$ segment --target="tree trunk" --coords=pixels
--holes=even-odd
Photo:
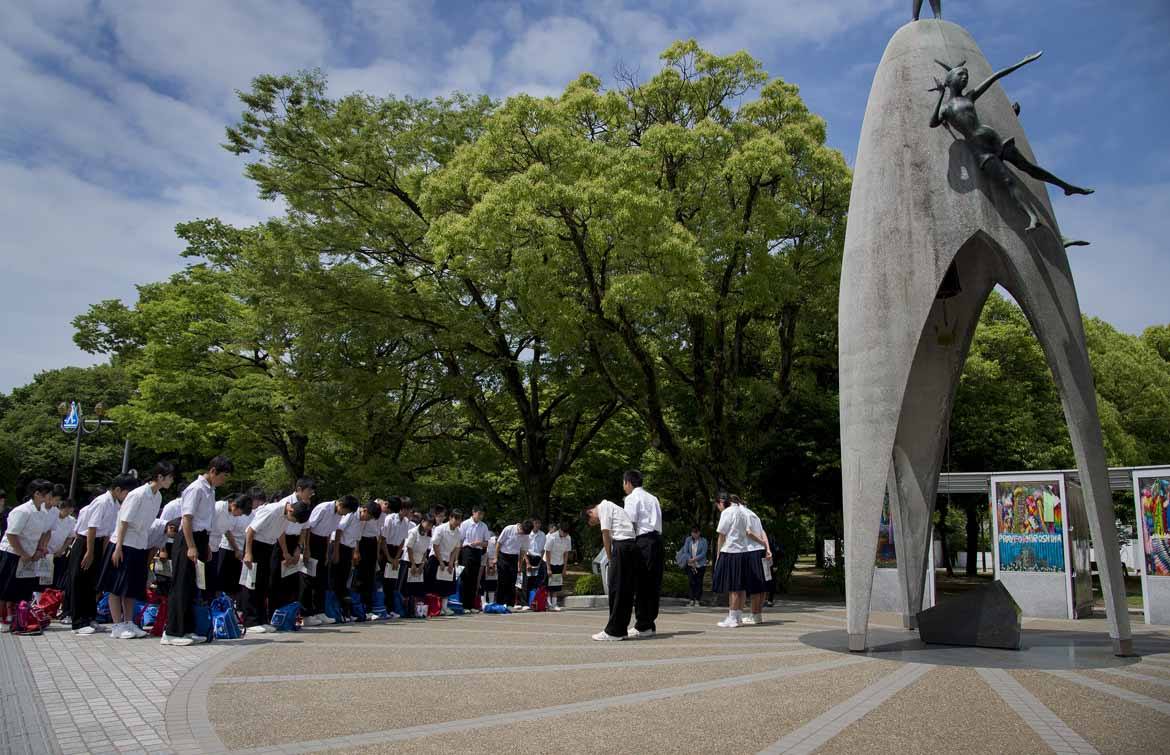
[[[977,575],[977,564],[979,536],[978,500],[972,499],[966,506],[966,548],[967,554],[966,575],[973,577]]]

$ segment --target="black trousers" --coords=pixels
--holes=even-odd
[[[274,607],[270,607],[269,599],[272,583],[272,559],[273,551],[280,552],[279,546],[253,540],[252,555],[256,571],[255,588],[244,590],[244,602],[245,626],[251,626],[268,624]]]
[[[181,528],[172,547],[172,566],[173,582],[168,604],[166,634],[172,637],[182,637],[195,632],[194,607],[197,599],[201,598],[200,592],[196,587],[196,565],[187,555],[188,546],[185,534]],[[198,531],[193,533],[193,540],[199,560],[206,562],[210,555],[208,546],[209,538],[207,531]]]
[[[517,574],[519,554],[508,554],[500,552],[497,564],[497,570],[498,584],[495,602],[508,606],[512,606],[515,593],[515,585]]]
[[[241,589],[239,582],[242,569],[242,563],[232,548],[228,547],[222,547],[215,553],[215,570],[218,589],[235,599]]]
[[[89,569],[82,569],[81,564],[86,551],[86,539],[80,536],[71,549],[69,557],[69,589],[66,594],[65,604],[72,621],[72,629],[77,630],[96,620],[96,604],[97,598],[96,583],[100,573],[107,542],[107,538],[96,538],[94,544],[94,552]]]
[[[358,542],[358,548],[360,556],[354,580],[354,588],[358,593],[368,614],[372,608],[378,574],[378,550],[376,537],[361,537]]]
[[[607,578],[608,596],[610,613],[605,632],[611,636],[625,637],[628,633],[628,627],[634,603],[634,593],[639,581],[641,569],[641,557],[636,540],[614,540],[612,546]]]
[[[292,602],[299,601],[302,590],[302,575],[299,571],[286,577],[281,577],[281,570],[283,566],[283,552],[279,545],[275,545],[271,557],[271,585],[269,598],[270,608],[273,611]],[[300,535],[281,534],[285,541],[285,547],[290,554],[296,553],[300,548]]]
[[[339,543],[337,546],[339,555],[337,563],[330,565],[330,581],[333,592],[335,593],[345,615],[349,617],[352,604],[349,591],[349,579],[352,568],[352,562],[353,548]]]
[[[387,564],[392,564],[394,559],[400,558],[402,549],[400,545],[393,545],[387,544],[386,548],[391,560],[379,565],[383,588],[385,605],[387,611],[394,611],[394,595],[398,590],[398,579],[399,569],[390,569],[390,577],[385,576]]]
[[[647,630],[655,630],[655,624],[659,611],[660,596],[664,564],[664,551],[661,535],[655,531],[637,537],[635,542],[641,557],[641,567],[637,583],[635,605],[636,628],[639,632]]]
[[[542,557],[529,554],[527,557],[527,562],[524,573],[524,586],[520,601],[522,604],[527,605],[529,592],[537,589],[544,584],[545,576],[545,569]],[[529,574],[529,569],[536,569],[536,574]]]
[[[317,561],[317,569],[315,577],[305,576],[302,581],[301,602],[303,616],[314,616],[324,612],[324,594],[328,588],[329,560],[329,537],[310,533],[308,542],[309,558]]]
[[[703,589],[703,582],[706,566],[695,568],[687,567],[689,583],[690,595],[690,599],[694,601],[701,600]]]
[[[460,580],[460,601],[465,610],[475,609],[475,602],[479,589],[479,576],[484,550],[478,548],[466,547],[461,550],[460,561],[464,568]]]

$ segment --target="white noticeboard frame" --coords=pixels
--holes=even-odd
[[[1170,576],[1150,574],[1148,554],[1155,548],[1146,527],[1144,517],[1141,482],[1153,478],[1170,478],[1170,467],[1150,467],[1137,469],[1132,472],[1132,482],[1136,515],[1135,526],[1139,551],[1135,556],[1135,568],[1140,563],[1144,621],[1148,624],[1170,624]]]
[[[995,578],[1002,582],[1019,605],[1024,616],[1039,618],[1075,618],[1071,573],[1072,558],[1067,531],[1067,512],[1068,502],[1065,473],[1058,471],[1034,473],[1003,473],[990,476],[989,503],[993,537],[992,545]],[[1060,550],[1063,557],[1063,573],[1054,572],[1006,571],[1002,569],[1000,549],[1000,516],[997,495],[1000,483],[1058,483],[1062,520]],[[1057,610],[1056,603],[1049,598],[1049,592],[1054,586],[1058,573],[1064,588],[1064,611]]]

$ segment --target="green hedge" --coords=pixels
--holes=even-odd
[[[598,595],[604,594],[604,587],[600,575],[592,574],[588,574],[582,576],[577,579],[574,589],[574,594],[579,596]]]
[[[663,576],[662,585],[660,593],[662,596],[681,597],[689,597],[689,580],[685,574],[677,571],[667,571]]]

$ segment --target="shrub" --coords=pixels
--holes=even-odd
[[[574,587],[574,594],[579,596],[596,595],[604,594],[604,586],[600,575],[592,574],[587,574],[578,578]]]
[[[687,576],[681,572],[673,571],[667,571],[663,576],[662,584],[660,592],[661,596],[684,597],[689,597],[689,582]]]

